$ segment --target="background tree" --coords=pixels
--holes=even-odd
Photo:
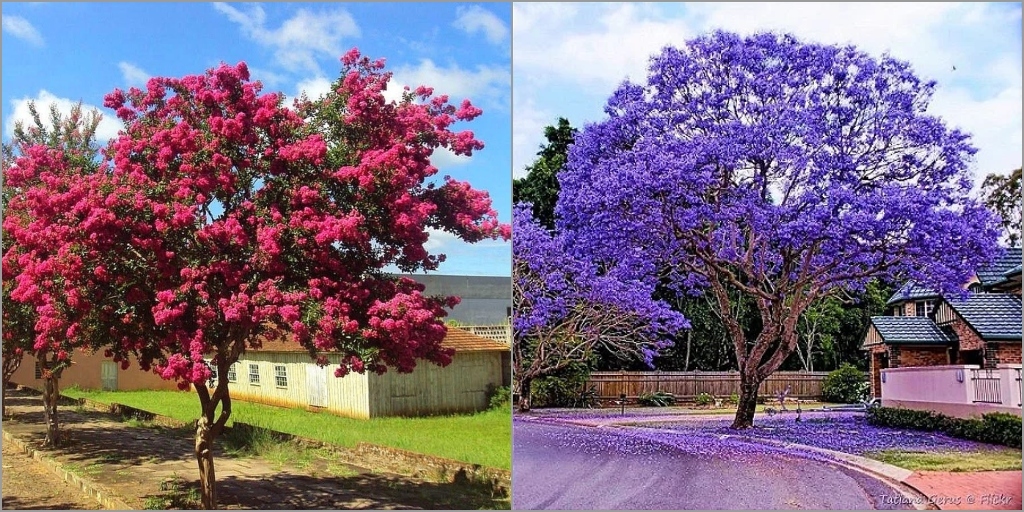
[[[81,181],[74,177],[94,174],[100,168],[95,135],[101,117],[98,112],[84,112],[80,103],[74,106],[66,117],[62,116],[55,105],[51,105],[48,122],[44,122],[34,103],[29,101],[28,108],[32,121],[29,126],[16,122],[11,142],[3,145],[3,210],[4,214],[2,275],[3,287],[3,390],[5,394],[10,378],[20,365],[24,355],[29,352],[38,361],[43,382],[44,419],[47,427],[45,444],[56,445],[61,441],[57,409],[60,374],[71,362],[71,355],[79,340],[69,339],[58,332],[36,337],[38,316],[33,302],[41,297],[39,288],[30,284],[33,279],[47,281],[60,280],[64,276],[49,262],[56,260],[73,265],[77,256],[72,248],[60,253],[51,242],[78,228],[78,206],[84,192]],[[54,230],[42,232],[36,230],[41,224],[32,216],[41,211],[53,224]],[[12,168],[19,176],[7,180]],[[23,286],[15,292],[20,279]],[[25,194],[35,187],[35,194]]]
[[[638,359],[649,365],[659,350],[670,345],[665,334],[686,328],[685,320],[666,306],[651,299],[652,289],[626,275],[602,274],[592,262],[572,257],[564,246],[562,237],[554,236],[532,219],[530,204],[514,206],[513,223],[515,234],[513,257],[513,361],[516,391],[519,397],[519,411],[530,410],[531,384],[536,379],[557,374],[575,365],[586,364],[599,348],[625,359]]]
[[[605,109],[609,119],[587,126],[576,139],[563,174],[556,217],[571,246],[607,268],[639,268],[650,280],[667,281],[675,290],[707,289],[722,313],[735,310],[734,292],[754,302],[760,321],[758,332],[750,336],[732,314],[722,315],[739,367],[741,390],[734,428],[752,426],[759,384],[781,366],[797,347],[799,319],[810,305],[840,293],[861,293],[871,280],[912,278],[944,293],[958,293],[974,267],[994,257],[997,230],[994,215],[969,196],[972,181],[967,166],[974,151],[968,135],[946,127],[942,120],[925,113],[936,83],[918,80],[907,63],[885,56],[878,60],[854,48],[802,43],[790,35],[760,34],[747,37],[719,32],[690,41],[684,48],[666,48],[651,60],[647,84],[625,83],[614,93]]]
[[[1021,179],[1022,173],[1021,169],[1016,169],[1008,175],[990,174],[984,179],[981,188],[982,197],[987,205],[1000,216],[1005,239],[1009,246],[1020,246],[1021,240],[1022,208],[1022,183]]]
[[[213,444],[232,413],[226,370],[249,348],[259,348],[263,339],[285,337],[304,347],[320,365],[328,365],[327,353],[340,353],[337,377],[353,372],[412,371],[419,359],[446,365],[452,352],[442,347],[444,308],[456,305],[457,297],[425,297],[422,285],[384,272],[391,265],[405,272],[436,269],[444,256],[429,254],[424,247],[430,228],[449,232],[468,242],[509,236],[509,226],[499,224],[487,194],[449,177],[438,183],[429,157],[439,147],[467,156],[484,146],[469,131],[451,132],[454,122],[471,120],[482,113],[466,99],[457,107],[425,86],[406,93],[400,102],[387,102],[382,95],[391,77],[381,61],[372,61],[353,50],[343,56],[341,76],[321,100],[299,99],[294,110],[285,107],[280,94],[262,94],[259,82],[251,82],[246,64],[224,65],[197,76],[149,79],[146,89],[114,90],[104,101],[125,124],[125,130],[108,146],[109,165],[85,182],[89,194],[81,213],[79,235],[56,246],[58,251],[82,252],[75,265],[62,264],[65,278],[51,283],[34,278],[18,285],[48,289],[34,297],[46,320],[39,338],[57,336],[84,340],[127,368],[132,360],[185,388],[194,387],[201,406],[194,442],[205,509],[216,506]],[[213,387],[206,387],[213,367],[218,371]],[[33,162],[25,162],[23,174],[30,173]]]
[[[513,180],[513,204],[528,203],[532,204],[532,216],[543,226],[549,230],[555,227],[554,213],[559,191],[557,176],[566,162],[568,150],[577,132],[565,118],[559,118],[556,125],[546,126],[543,132],[548,143],[542,146],[534,163],[526,168],[527,173],[525,177]]]

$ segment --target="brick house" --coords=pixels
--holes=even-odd
[[[1022,341],[1021,274],[1021,248],[1010,248],[993,264],[978,269],[966,286],[970,293],[965,298],[940,296],[930,289],[909,281],[888,300],[889,315],[872,317],[862,348],[868,352],[870,359],[871,393],[875,397],[882,397],[882,369],[955,365],[973,365],[982,369],[995,369],[1003,365],[1020,365]]]

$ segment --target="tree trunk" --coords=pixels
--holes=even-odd
[[[531,394],[532,378],[523,378],[519,387],[519,395],[518,408],[520,412],[526,412],[530,411],[531,405]]]
[[[196,423],[195,444],[194,451],[199,469],[202,505],[205,510],[217,509],[216,481],[213,452],[213,444],[215,440],[222,432],[231,413],[231,402],[227,378],[228,370],[233,362],[237,360],[237,353],[229,359],[218,362],[218,377],[216,389],[211,397],[210,391],[205,383],[192,383],[200,399],[202,414]],[[215,414],[219,405],[221,410],[215,421]]]
[[[47,370],[50,372],[44,378],[43,408],[44,416],[44,421],[46,425],[46,434],[44,442],[45,446],[55,447],[60,445],[60,435],[59,424],[57,414],[57,405],[59,394],[59,387],[58,378],[52,372],[52,370]]]
[[[212,448],[214,437],[204,410],[204,415],[200,417],[197,423],[195,438],[195,453],[199,468],[202,505],[205,510],[215,510],[217,502],[215,485],[216,481]]]
[[[743,429],[752,427],[757,404],[759,382],[755,382],[755,380],[744,371],[741,371],[741,390],[735,418],[731,428],[738,429]]]
[[[686,349],[684,367],[684,371],[689,371],[690,356],[691,352],[692,333],[692,329],[688,329],[686,335]]]

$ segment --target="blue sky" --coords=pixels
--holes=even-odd
[[[471,129],[487,147],[470,158],[456,157],[450,153],[435,153],[434,163],[441,171],[489,192],[502,222],[511,220],[510,8],[510,4],[289,4],[224,4],[2,3],[2,116],[4,140],[8,140],[15,120],[27,118],[27,100],[34,100],[44,113],[53,102],[66,111],[78,100],[97,108],[106,116],[99,130],[102,141],[115,135],[120,127],[112,112],[102,108],[103,96],[115,88],[143,85],[149,76],[180,76],[200,73],[221,63],[247,62],[254,78],[263,81],[265,91],[281,91],[291,98],[303,90],[313,96],[327,89],[340,70],[339,56],[354,46],[372,58],[384,57],[398,85],[431,85],[437,94],[449,94],[455,103],[469,97],[485,113],[471,123],[456,125],[456,129]],[[444,233],[431,233],[430,252],[448,255],[437,273],[510,276],[511,255],[509,242],[463,243]]]
[[[995,172],[1004,174],[1022,165],[1021,4],[830,3],[826,4],[795,3],[599,4],[513,4],[513,176],[521,176],[543,141],[543,126],[553,124],[559,116],[568,118],[575,127],[601,119],[607,98],[624,79],[645,80],[647,59],[667,44],[680,45],[697,35],[720,28],[745,34],[767,30],[790,32],[804,39],[827,43],[851,43],[876,56],[888,51],[896,57],[911,62],[918,74],[938,81],[939,86],[929,110],[972,134],[977,148],[975,177]]]

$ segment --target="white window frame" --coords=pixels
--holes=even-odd
[[[259,366],[257,363],[249,363],[248,367],[249,383],[250,385],[259,386],[261,383],[260,379]]]
[[[237,363],[233,363],[229,368],[227,372],[227,378],[228,382],[233,382],[231,383],[237,382],[237,371],[236,367]]]
[[[274,368],[275,386],[278,388],[287,388],[288,386],[287,369],[286,365],[275,365]]]

